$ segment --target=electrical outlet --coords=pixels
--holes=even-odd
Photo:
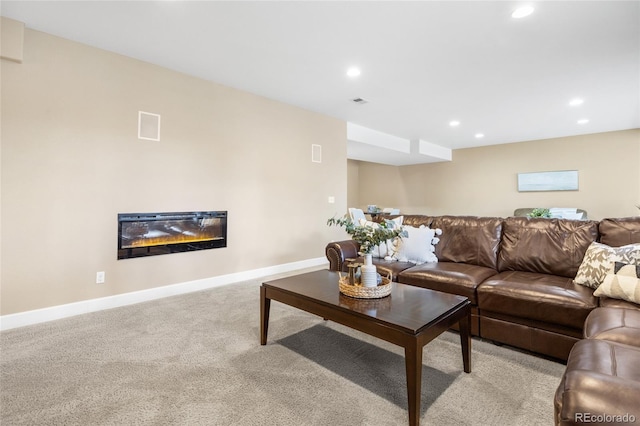
[[[96,273],[96,284],[101,284],[105,282],[105,272],[103,271],[101,271]]]
[[[329,196],[328,199],[328,203],[333,204],[335,203],[335,197],[333,196]]]

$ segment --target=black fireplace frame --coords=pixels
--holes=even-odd
[[[227,211],[193,211],[187,212],[135,213],[118,213],[118,243],[117,260],[125,259],[218,248],[227,247]],[[148,234],[141,234],[146,230],[173,237],[180,237],[188,234],[193,236],[192,232],[184,230],[186,224],[191,229],[197,228],[204,229],[210,234],[215,233],[210,239],[199,241],[150,243],[144,246],[132,246],[131,230],[134,225],[140,228],[139,235],[135,236],[136,241],[144,241]],[[157,230],[162,227],[163,233]],[[148,241],[154,239],[149,237]]]

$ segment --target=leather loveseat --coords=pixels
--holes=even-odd
[[[593,289],[573,282],[587,249],[595,241],[614,247],[640,242],[640,217],[609,219],[599,221],[510,217],[506,218],[490,217],[404,215],[403,224],[418,227],[422,225],[441,229],[440,242],[434,247],[438,262],[418,265],[412,263],[374,259],[375,264],[390,271],[394,281],[469,297],[472,305],[472,333],[477,336],[566,361],[574,344],[583,338],[585,319],[598,306],[613,306],[640,309],[640,305],[620,300],[594,297]],[[345,270],[349,259],[358,258],[358,244],[351,240],[330,243],[325,247],[331,270]]]

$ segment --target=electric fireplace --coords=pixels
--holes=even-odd
[[[173,253],[226,247],[227,229],[227,211],[207,211],[203,212],[142,213],[128,213],[118,214],[118,259],[124,259]]]

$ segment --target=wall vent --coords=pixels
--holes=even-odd
[[[160,141],[160,121],[161,117],[160,115],[142,111],[139,111],[138,130],[138,138],[145,140]]]
[[[322,162],[321,157],[322,149],[321,145],[316,144],[312,144],[312,156],[311,161],[315,163],[320,163]]]

